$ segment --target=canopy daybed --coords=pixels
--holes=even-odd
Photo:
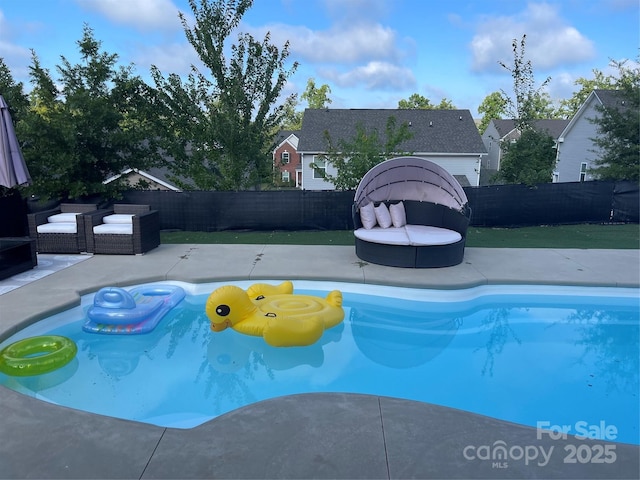
[[[422,157],[399,157],[379,163],[365,174],[356,191],[352,210],[353,216],[356,253],[359,258],[368,262],[390,266],[422,268],[452,266],[461,263],[463,259],[466,235],[471,213],[466,195],[460,183],[442,167]]]

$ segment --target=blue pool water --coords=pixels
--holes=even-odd
[[[318,343],[309,347],[271,348],[260,338],[246,336],[229,329],[219,333],[211,332],[203,306],[209,293],[222,284],[191,285],[173,281],[187,291],[187,297],[163,319],[152,333],[133,336],[90,334],[81,330],[94,295],[84,296],[80,306],[30,326],[0,344],[0,348],[25,337],[47,334],[67,335],[78,344],[77,358],[56,372],[32,377],[10,377],[0,373],[0,384],[38,399],[100,414],[178,428],[190,428],[239,407],[272,397],[305,392],[350,392],[390,396],[434,403],[526,425],[569,425],[573,433],[586,426],[614,426],[617,431],[616,441],[639,444],[640,403],[638,398],[640,309],[637,289],[518,286],[488,286],[456,291],[421,290],[337,283],[294,281],[295,292],[323,296],[334,287],[343,291],[345,315],[343,324],[327,331]],[[227,282],[246,288],[253,282]]]

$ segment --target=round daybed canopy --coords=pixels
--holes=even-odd
[[[367,172],[358,185],[355,195],[353,209],[357,257],[373,263],[403,267],[439,267],[456,265],[462,262],[467,230],[471,213],[465,192],[456,178],[440,166],[424,158],[407,156],[390,159],[380,163]],[[383,220],[391,209],[392,224]],[[375,216],[373,223],[369,220],[374,210]]]
[[[398,157],[381,162],[366,173],[358,185],[355,196],[356,207],[358,208],[369,202],[395,201],[404,200],[424,201],[443,205],[461,212],[466,208],[468,201],[465,193],[462,187],[456,179],[442,167],[422,157]]]

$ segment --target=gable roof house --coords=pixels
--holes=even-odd
[[[588,170],[595,166],[594,162],[600,155],[599,148],[593,143],[592,139],[598,136],[597,125],[591,121],[601,115],[596,109],[596,105],[608,108],[622,108],[624,101],[615,90],[605,90],[597,89],[592,91],[562,132],[558,140],[558,148],[556,154],[556,167],[554,171],[554,182],[573,182],[589,180],[594,180]]]
[[[145,171],[142,170],[129,168],[123,171],[119,174],[113,176],[103,181],[104,185],[123,177],[132,188],[138,185],[142,182],[147,186],[146,190],[169,190],[178,192],[182,191],[170,181],[166,176],[167,170],[164,168],[153,167]]]
[[[302,173],[300,163],[300,156],[297,151],[299,139],[298,137],[299,131],[287,130],[281,130],[276,137],[276,147],[273,152],[273,160],[274,170],[276,174],[275,181],[284,186],[294,186],[300,189],[302,180]]]
[[[301,164],[301,188],[305,190],[333,190],[334,186],[323,178],[322,173],[313,168],[311,164],[324,168],[331,175],[336,175],[332,165],[324,165],[317,157],[328,152],[325,132],[329,133],[331,140],[336,144],[340,141],[350,141],[355,138],[357,125],[361,125],[367,131],[376,130],[384,142],[388,117],[395,116],[397,128],[406,122],[414,136],[398,145],[399,152],[424,157],[441,166],[451,174],[455,176],[462,185],[478,186],[479,182],[481,159],[486,153],[482,140],[469,110],[382,109],[307,109],[304,114],[302,127],[299,133],[298,151]]]
[[[500,169],[501,161],[504,151],[502,147],[503,142],[516,142],[520,137],[521,132],[517,129],[515,120],[511,119],[492,119],[489,123],[485,131],[482,135],[482,140],[487,151],[487,155],[483,160],[483,177],[489,178]],[[562,132],[568,124],[570,120],[562,119],[541,119],[534,122],[534,127],[538,130],[547,131],[555,141],[557,146],[558,140]]]

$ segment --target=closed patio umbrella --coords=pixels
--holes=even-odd
[[[0,94],[0,185],[10,188],[21,185],[30,183],[31,179],[22,154],[15,132],[7,104]]]

